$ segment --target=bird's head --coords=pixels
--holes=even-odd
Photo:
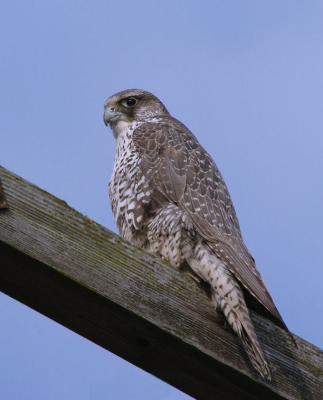
[[[110,125],[113,130],[116,131],[116,126],[120,123],[131,123],[135,121],[144,121],[148,119],[167,114],[169,113],[166,108],[158,98],[152,94],[146,91],[138,89],[128,89],[113,95],[106,100],[104,106],[104,121],[106,125]]]

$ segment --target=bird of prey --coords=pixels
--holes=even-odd
[[[121,234],[126,240],[166,260],[174,267],[180,267],[185,262],[198,277],[210,285],[212,303],[217,309],[221,310],[232,329],[240,338],[253,366],[263,379],[271,379],[270,369],[256,335],[245,300],[244,292],[248,292],[287,330],[282,318],[264,284],[253,259],[243,241],[237,217],[226,185],[217,167],[211,157],[187,127],[170,115],[163,103],[154,95],[144,90],[132,89],[117,93],[107,99],[104,106],[104,122],[111,127],[116,141],[116,149],[113,173],[109,183],[109,194],[115,219]]]

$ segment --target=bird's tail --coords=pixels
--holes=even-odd
[[[253,366],[263,379],[271,380],[270,369],[257,338],[244,297],[243,292],[238,282],[228,269],[224,263],[220,260],[202,243],[196,246],[194,256],[188,259],[188,263],[197,275],[210,284],[212,293],[212,298],[214,305],[222,311],[228,323],[241,340],[248,356]]]
[[[238,334],[241,339],[242,343],[249,358],[252,364],[256,371],[260,374],[263,379],[270,381],[271,379],[271,372],[268,364],[262,350],[255,333],[253,326],[249,327],[249,329],[245,329],[241,323],[241,330]],[[249,316],[249,320],[251,324],[251,322]]]
[[[238,335],[249,358],[254,368],[260,375],[264,379],[271,381],[271,374],[270,369],[259,342],[245,302],[241,289],[232,276],[232,284],[231,299],[226,296],[221,296],[221,290],[217,290],[214,288],[213,298],[216,305],[221,309],[234,332]],[[228,284],[230,284],[227,279]]]

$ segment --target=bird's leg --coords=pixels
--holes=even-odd
[[[199,287],[202,286],[203,286],[207,283],[193,271],[187,263],[188,262],[185,262],[180,265],[180,270],[188,274]]]
[[[217,296],[215,295],[214,288],[213,290],[210,286],[209,290],[210,292],[210,297],[212,300],[212,302],[217,312],[218,320],[219,318],[219,323],[221,323],[225,330],[230,330],[230,326],[224,314],[221,309],[221,307],[217,300]]]

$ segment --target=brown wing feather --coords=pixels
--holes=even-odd
[[[161,192],[168,200],[176,203],[189,214],[198,233],[203,237],[214,252],[228,267],[244,287],[287,329],[280,315],[257,270],[253,259],[243,242],[237,217],[226,186],[220,173],[209,154],[204,150],[195,137],[184,125],[171,117],[164,117],[159,123],[145,123],[134,131],[134,142],[142,160],[140,166],[144,175],[148,178],[157,192]]]

